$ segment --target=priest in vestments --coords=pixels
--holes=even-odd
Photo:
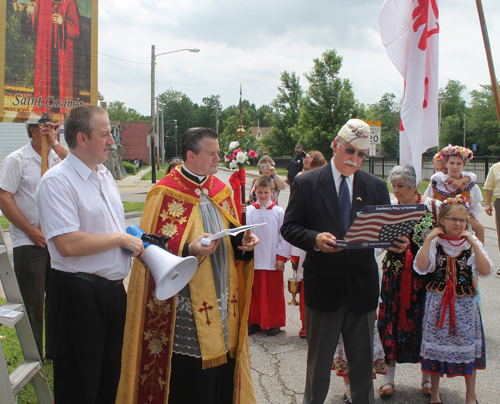
[[[174,169],[149,192],[140,226],[145,232],[169,236],[167,250],[178,256],[195,255],[198,259],[198,269],[188,285],[170,299],[159,301],[154,297],[155,281],[149,270],[136,260],[133,267],[128,290],[128,303],[121,376],[117,404],[147,403],[152,404],[229,404],[238,403],[249,404],[256,403],[251,379],[248,344],[248,318],[253,272],[253,250],[259,239],[249,231],[235,237],[227,237],[212,242],[207,248],[201,245],[201,238],[228,228],[240,226],[231,190],[213,175],[217,172],[220,151],[216,132],[208,128],[195,128],[187,130],[182,139],[182,154],[184,165]]]
[[[42,102],[35,105],[33,113],[61,112],[68,113],[70,108],[65,107],[59,108],[60,102],[75,100],[78,96],[77,85],[75,74],[75,41],[80,37],[80,16],[76,0],[37,0],[30,3],[26,8],[27,20],[22,22],[36,35],[34,90],[33,98],[41,97]]]

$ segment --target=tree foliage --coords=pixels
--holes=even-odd
[[[455,80],[448,80],[447,84],[444,89],[440,89],[439,96],[441,124],[440,128],[439,145],[441,149],[450,143],[454,145],[462,145],[463,141],[464,115],[466,111],[466,101],[463,99],[461,94],[466,90],[466,86]]]
[[[351,82],[347,79],[340,78],[339,74],[342,63],[342,57],[334,50],[327,50],[322,55],[321,59],[315,57],[313,69],[304,75],[309,82],[309,87],[300,104],[300,119],[293,136],[294,140],[301,143],[306,150],[319,150],[328,158],[331,154],[330,144],[346,121],[351,118],[362,117],[364,110],[363,106],[355,98]]]
[[[398,100],[393,93],[385,93],[381,98],[379,102],[374,104],[370,104],[366,113],[367,120],[381,121],[381,133],[382,155],[389,157],[397,157],[399,154],[399,131],[401,100]]]
[[[132,122],[137,121],[146,122],[150,121],[150,117],[142,115],[134,109],[125,107],[125,103],[120,101],[113,101],[108,104],[107,109],[108,114],[110,120],[114,121],[125,122]]]
[[[296,141],[294,140],[292,135],[299,120],[300,114],[300,101],[302,97],[302,89],[299,82],[299,78],[295,72],[289,73],[285,71],[281,73],[281,84],[278,88],[278,94],[271,104],[273,111],[267,114],[266,118],[272,128],[269,134],[262,139],[263,145],[271,156],[279,157],[293,154]]]
[[[471,107],[467,114],[466,122],[467,146],[472,146],[473,143],[477,144],[477,149],[476,154],[481,155],[497,155],[500,151],[500,136],[499,123],[497,115],[494,97],[491,85],[481,85],[482,90],[475,90],[471,91]]]

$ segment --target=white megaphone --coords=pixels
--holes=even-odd
[[[160,300],[164,300],[169,298],[176,294],[187,285],[196,272],[198,264],[198,260],[193,256],[183,258],[175,255],[162,248],[143,239],[144,231],[136,225],[131,225],[126,229],[127,233],[137,237],[143,241],[145,249],[145,253],[143,258],[155,280],[156,284],[155,297]],[[131,251],[124,250],[128,253]]]

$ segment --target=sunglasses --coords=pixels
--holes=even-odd
[[[356,150],[352,148],[344,146],[341,141],[339,143],[345,150],[346,154],[351,155],[355,154]],[[357,151],[358,157],[359,157],[364,159],[367,155],[367,152],[357,150],[359,151]]]

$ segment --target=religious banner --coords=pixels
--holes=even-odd
[[[41,117],[54,122],[62,122],[69,111],[76,106],[90,103],[97,104],[97,0],[0,0],[0,40],[4,45],[0,52],[0,122],[37,122]]]
[[[405,89],[401,111],[400,134],[400,161],[412,164],[416,171],[418,181],[421,176],[421,163],[422,153],[432,147],[438,146],[438,77],[439,25],[439,17],[438,0],[385,0],[379,16],[380,34],[389,57],[405,80]]]

